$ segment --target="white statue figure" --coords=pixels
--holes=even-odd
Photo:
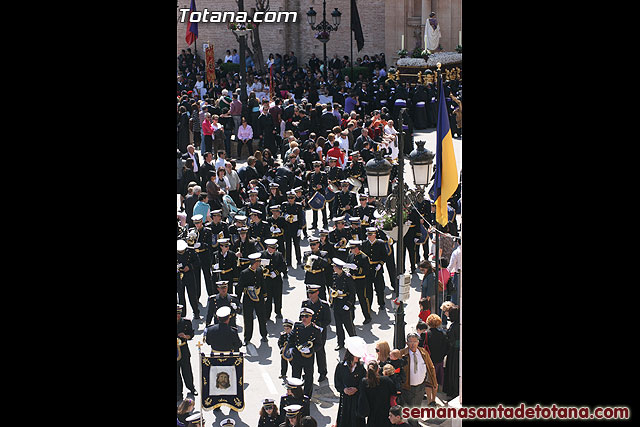
[[[435,17],[435,13],[431,12],[425,24],[425,31],[426,49],[433,52],[439,48],[439,43],[441,35],[439,24]]]

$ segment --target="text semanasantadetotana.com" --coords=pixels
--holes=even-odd
[[[505,406],[500,404],[494,407],[463,407],[459,408],[451,407],[402,407],[402,414],[403,418],[431,419],[435,418],[444,419],[456,418],[465,419],[570,419],[578,420],[591,419],[630,419],[630,411],[628,407],[596,407],[592,410],[588,407],[566,407],[553,404],[549,406],[542,406],[538,404],[534,406],[526,406],[522,404],[517,407]]]

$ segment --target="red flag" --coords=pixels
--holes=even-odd
[[[190,8],[189,13],[189,20],[187,24],[186,37],[186,42],[188,46],[194,43],[198,36],[198,22],[190,22],[191,18],[191,13],[197,10],[196,9],[195,0],[191,0]]]

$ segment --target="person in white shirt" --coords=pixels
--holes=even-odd
[[[232,62],[233,58],[233,56],[231,54],[230,50],[226,50],[226,54],[224,59],[224,63],[231,62]]]
[[[459,287],[460,281],[460,277],[462,266],[462,249],[460,243],[454,250],[451,255],[451,258],[447,269],[452,275],[448,287],[449,287],[449,294],[451,298],[451,301],[458,305]]]
[[[220,167],[225,168],[226,160],[226,152],[221,150],[222,151],[218,151],[218,157],[214,165],[216,172]]]
[[[389,149],[393,160],[397,160],[399,153],[397,130],[395,130],[393,120],[389,120],[383,130],[384,138],[387,142],[386,148]]]
[[[407,347],[401,350],[401,357],[407,356],[408,362],[404,369],[407,374],[407,380],[404,385],[402,392],[401,399],[403,406],[412,407],[421,407],[423,398],[426,392],[428,399],[428,403],[434,402],[438,387],[434,366],[427,350],[419,346],[419,335],[415,332],[409,332],[406,337]],[[418,426],[416,419],[408,419],[409,425]]]
[[[349,153],[349,148],[348,131],[345,129],[340,132],[340,133],[336,135],[336,139],[339,143],[340,150],[344,150],[345,154],[345,159],[348,159]],[[346,160],[344,166],[343,164],[343,169],[346,164]]]
[[[197,77],[196,75],[197,80],[193,88],[193,89],[198,95],[201,99],[203,98],[206,93],[206,90],[204,86],[204,81],[202,80],[202,76],[198,74]]]

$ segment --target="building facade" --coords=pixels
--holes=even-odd
[[[398,59],[397,51],[401,48],[402,38],[404,34],[404,47],[410,52],[416,47],[424,48],[424,26],[430,12],[434,11],[439,22],[442,35],[440,43],[444,51],[453,51],[460,41],[462,26],[462,0],[366,0],[357,0],[357,4],[365,41],[363,48],[359,53],[354,39],[353,44],[354,60],[366,54],[371,57],[376,54],[384,53],[389,66]],[[265,22],[260,24],[259,33],[264,59],[271,53],[283,54],[293,51],[301,64],[307,62],[313,52],[321,61],[323,57],[323,44],[317,40],[307,21],[307,12],[311,6],[317,13],[316,24],[322,20],[322,0],[270,0],[270,12],[297,12],[296,22]],[[331,37],[327,45],[327,57],[329,61],[335,53],[340,58],[351,55],[350,6],[350,0],[327,0],[326,10],[327,20],[331,23],[331,13],[336,7],[342,13],[340,25],[337,32],[331,32]],[[227,23],[199,22],[198,27],[198,38],[195,42],[199,57],[204,58],[203,43],[213,43],[216,60],[224,58],[226,50],[239,49],[235,36],[227,27]],[[196,0],[197,10],[202,12],[205,7],[210,12],[238,11],[236,0]],[[186,0],[178,0],[177,11],[177,54],[188,47],[194,50],[194,45],[187,46],[185,39],[187,22],[180,23],[180,9],[188,9],[190,2]],[[256,0],[244,0],[244,8],[250,18],[256,6]]]

